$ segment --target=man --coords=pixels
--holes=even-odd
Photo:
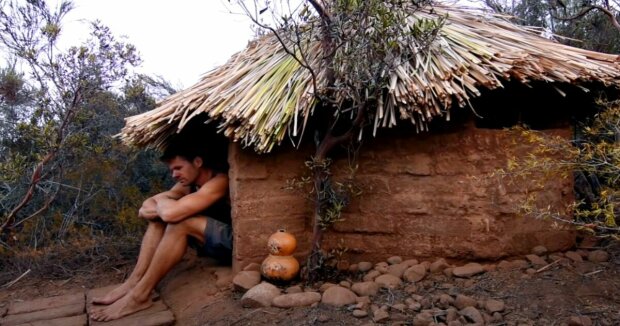
[[[230,259],[232,250],[232,236],[230,224],[230,207],[227,200],[228,186],[227,167],[225,163],[219,163],[197,149],[181,145],[168,146],[161,159],[167,164],[176,183],[170,190],[156,195],[145,200],[137,215],[149,222],[144,236],[136,265],[128,279],[121,285],[104,296],[93,299],[93,303],[109,305],[109,306],[91,310],[90,316],[93,320],[100,321],[114,320],[147,308],[152,305],[150,297],[153,289],[169,270],[182,259],[189,241],[195,241],[199,255],[209,255],[219,259]]]

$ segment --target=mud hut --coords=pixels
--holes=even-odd
[[[545,245],[550,250],[563,250],[575,244],[575,234],[571,230],[550,228],[548,222],[519,217],[516,207],[523,197],[523,187],[487,181],[494,170],[505,166],[509,156],[529,151],[523,145],[509,141],[505,128],[522,122],[538,129],[570,136],[572,116],[592,109],[595,91],[617,89],[620,84],[620,57],[566,46],[540,36],[541,32],[514,25],[501,17],[469,9],[435,6],[433,10],[417,11],[412,19],[447,13],[447,20],[430,49],[391,71],[391,82],[372,122],[372,137],[367,135],[358,159],[359,168],[356,178],[362,182],[363,194],[355,199],[344,215],[345,220],[325,234],[325,248],[336,248],[343,242],[349,261],[384,259],[388,254],[409,257],[449,257],[463,259],[493,259],[526,253],[535,245]],[[299,141],[304,126],[313,119],[314,98],[311,75],[286,53],[272,34],[252,42],[223,65],[205,74],[198,83],[165,99],[153,111],[127,118],[121,137],[128,144],[137,146],[164,147],[170,138],[192,122],[208,122],[230,140],[228,154],[234,240],[234,265],[236,269],[265,258],[265,239],[278,228],[285,228],[296,235],[300,243],[299,256],[309,253],[312,228],[312,204],[299,194],[285,189],[287,180],[299,177],[305,173],[304,161],[314,152],[310,142]],[[554,207],[572,199],[572,183],[557,181],[538,190],[540,197]],[[320,66],[321,48],[318,43],[311,46],[310,59],[315,66]],[[318,74],[318,86],[325,84],[324,75]],[[346,163],[340,163],[340,170],[346,170]]]

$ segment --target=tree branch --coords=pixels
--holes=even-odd
[[[591,6],[583,7],[582,11],[573,16],[569,17],[560,17],[552,14],[552,18],[564,21],[570,21],[578,19],[582,17],[588,13],[593,10],[599,10],[603,12],[608,18],[614,27],[620,32],[620,24],[613,13],[608,9],[598,5],[589,5]]]

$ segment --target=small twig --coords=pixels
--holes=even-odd
[[[557,263],[563,259],[559,259],[554,261],[553,262],[548,264],[537,270],[536,271],[535,273],[539,273],[548,269],[552,266],[556,264]]]
[[[604,271],[604,269],[600,269],[602,270],[599,270],[591,272],[584,274],[583,275],[583,276],[587,276],[585,277],[597,274]]]
[[[9,288],[10,287],[16,283],[21,279],[26,276],[26,275],[30,273],[31,269],[29,269],[21,275],[19,277],[12,281],[2,286],[3,287]]]

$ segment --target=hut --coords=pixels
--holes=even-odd
[[[428,51],[394,69],[379,111],[373,122],[377,137],[366,137],[358,159],[359,168],[356,177],[363,185],[362,195],[354,199],[344,214],[345,221],[338,223],[324,237],[325,248],[346,247],[349,261],[384,259],[388,254],[409,257],[446,257],[460,259],[494,259],[527,253],[535,246],[544,245],[550,250],[567,249],[575,244],[575,233],[569,229],[553,228],[545,221],[519,217],[516,207],[523,198],[523,187],[488,181],[494,170],[505,166],[510,156],[527,153],[527,146],[510,141],[504,128],[522,122],[546,132],[571,136],[570,117],[592,109],[595,91],[617,89],[620,84],[620,57],[566,46],[540,36],[539,31],[517,26],[498,16],[465,8],[436,6],[432,9],[417,11],[412,18],[447,14],[447,19]],[[171,137],[193,123],[207,121],[230,140],[228,154],[234,240],[234,269],[265,258],[265,239],[277,229],[285,228],[299,238],[299,256],[309,253],[312,228],[312,204],[299,194],[286,189],[287,181],[304,175],[304,163],[313,152],[311,142],[298,141],[303,126],[313,119],[314,100],[311,75],[285,52],[272,34],[252,42],[223,65],[205,74],[198,83],[165,99],[153,110],[127,119],[121,137],[126,143],[137,146],[164,147]],[[556,181],[538,189],[539,197],[551,206],[560,206],[573,197],[571,182]],[[310,47],[310,60],[318,67],[322,49],[318,43]],[[318,84],[324,83],[324,77],[319,73]],[[339,171],[347,169],[342,159]],[[287,74],[274,74],[283,69]]]

